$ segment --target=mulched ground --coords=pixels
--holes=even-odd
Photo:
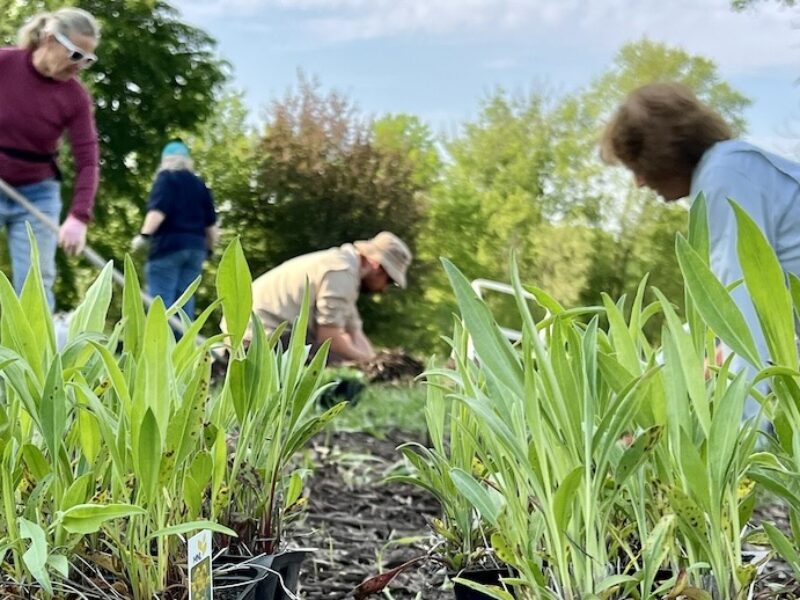
[[[302,545],[319,549],[312,560],[303,565],[301,597],[307,600],[352,598],[352,590],[367,577],[379,572],[380,564],[384,571],[425,553],[429,540],[428,520],[438,514],[438,506],[428,495],[412,486],[380,483],[382,479],[396,466],[400,458],[395,446],[409,440],[406,434],[395,434],[381,440],[366,434],[352,433],[338,433],[316,439],[312,450],[318,465],[309,487],[313,491],[306,520],[295,533],[306,531],[305,537],[292,537]],[[454,597],[443,570],[434,563],[428,562],[399,575],[389,586],[392,598],[435,600]],[[781,562],[773,560],[757,584],[754,599],[800,599],[800,585]],[[784,512],[779,507],[769,506],[759,510],[758,517],[786,525]]]
[[[367,577],[378,573],[380,564],[385,571],[417,556],[424,555],[429,546],[427,522],[438,513],[438,506],[429,496],[413,486],[380,483],[401,458],[395,447],[409,440],[407,435],[390,436],[382,440],[360,433],[339,433],[318,439],[313,449],[318,465],[309,487],[313,492],[304,526],[312,532],[299,543],[319,549],[311,563],[306,563],[302,578],[302,598],[309,600],[334,599],[352,597],[351,591]],[[452,591],[441,589],[445,574],[432,563],[422,565],[398,576],[390,586],[393,597],[399,599],[420,597],[429,600],[452,597]]]

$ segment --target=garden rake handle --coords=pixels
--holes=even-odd
[[[0,177],[0,190],[24,208],[58,236],[60,227],[26,198]],[[91,263],[100,269],[104,268],[108,262],[93,249],[85,244],[81,254]],[[179,318],[173,315],[169,320],[169,325],[183,334],[186,332],[186,328]],[[112,279],[121,286],[124,286],[125,280],[123,274],[112,266]],[[144,291],[140,289],[141,298],[148,307],[152,304],[153,298]],[[205,337],[197,335],[197,344],[205,343]]]

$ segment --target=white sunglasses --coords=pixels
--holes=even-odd
[[[82,68],[87,68],[97,61],[97,57],[95,54],[87,52],[79,48],[68,38],[57,31],[52,32],[52,34],[57,41],[66,49],[69,51],[69,60],[74,63],[80,63]]]

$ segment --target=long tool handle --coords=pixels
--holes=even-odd
[[[23,207],[58,236],[60,227],[26,198],[0,177],[0,190]],[[104,268],[108,262],[87,244],[82,251],[82,255],[94,265],[100,269]],[[170,326],[183,334],[187,331],[183,323],[178,317],[173,315],[169,320]],[[112,279],[121,286],[124,286],[124,276],[120,271],[112,267]],[[140,295],[148,308],[153,302],[153,298],[142,290]],[[206,338],[198,334],[197,343],[202,344]]]

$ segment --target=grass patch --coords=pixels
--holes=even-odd
[[[426,431],[424,414],[425,396],[425,387],[421,383],[369,385],[357,398],[353,406],[348,407],[331,425],[332,431],[354,431],[367,433],[380,438],[392,431],[400,430],[411,434],[424,435]]]

